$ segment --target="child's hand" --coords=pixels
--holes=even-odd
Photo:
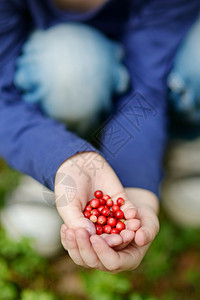
[[[123,230],[119,235],[113,235],[103,234],[102,237],[104,238],[108,245],[112,247],[120,245],[120,247],[124,247],[133,240],[136,231],[140,226],[140,221],[136,219],[137,211],[132,202],[128,200],[123,187],[120,182],[114,171],[104,159],[102,156],[94,152],[84,152],[76,155],[64,162],[58,170],[56,177],[55,184],[56,205],[59,213],[69,229],[85,229],[83,234],[87,235],[86,229],[89,233],[88,238],[96,233],[95,225],[90,220],[86,219],[82,213],[88,201],[94,197],[94,191],[98,189],[102,190],[105,194],[109,194],[115,201],[119,197],[123,197],[125,200],[125,205],[121,207],[125,214],[127,229]],[[73,186],[71,193],[69,186]],[[68,192],[66,194],[66,188]]]
[[[68,250],[70,255],[74,262],[81,266],[93,268],[114,273],[136,269],[141,262],[150,244],[155,237],[159,229],[159,223],[156,215],[158,211],[158,202],[156,197],[150,192],[145,190],[132,188],[127,188],[126,192],[128,196],[138,208],[138,216],[141,220],[141,227],[136,231],[135,240],[130,243],[124,248],[123,244],[118,247],[111,248],[102,236],[94,235],[90,236],[86,230],[80,229],[72,230],[63,225],[61,232],[63,246]]]
[[[139,229],[136,231],[135,238],[134,240],[136,245],[141,247],[147,245],[153,241],[159,230],[159,221],[157,216],[159,209],[159,202],[157,197],[151,192],[143,189],[135,188],[125,188],[125,191],[128,198],[133,204],[136,208],[138,213],[137,218],[141,221],[141,225]],[[120,249],[120,247],[118,247],[114,249]],[[128,224],[127,229],[129,229],[129,225]]]
[[[139,265],[145,254],[151,242],[157,233],[159,228],[159,223],[156,214],[158,210],[158,202],[154,194],[148,191],[140,189],[130,188],[124,190],[119,180],[110,166],[104,160],[99,154],[98,159],[105,163],[103,168],[99,170],[95,177],[84,166],[81,162],[86,153],[77,154],[78,161],[90,177],[90,183],[88,183],[75,171],[74,166],[70,169],[69,160],[60,167],[59,172],[72,176],[76,179],[77,193],[73,201],[64,206],[59,206],[59,200],[57,204],[58,209],[66,224],[62,226],[61,233],[62,244],[76,264],[86,267],[95,268],[100,270],[104,270],[115,273],[121,271],[134,269]],[[121,232],[120,235],[108,235],[104,234],[100,236],[95,235],[95,229],[93,224],[83,216],[82,212],[88,200],[92,198],[94,189],[100,189],[109,194],[115,199],[120,196],[124,197],[126,202],[123,208],[127,222],[127,229]],[[58,200],[63,191],[56,182],[56,195]],[[135,217],[137,216],[141,220],[141,224]],[[91,155],[97,155],[95,152]]]

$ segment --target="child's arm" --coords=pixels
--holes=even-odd
[[[25,1],[5,0],[0,1],[0,156],[4,158],[9,165],[24,173],[28,174],[48,187],[53,190],[54,188],[54,178],[57,170],[61,163],[71,156],[80,151],[88,150],[93,151],[96,149],[75,135],[66,130],[65,126],[44,116],[36,105],[32,104],[28,104],[22,101],[20,92],[16,90],[13,81],[15,69],[15,63],[16,59],[20,53],[22,45],[30,32],[30,27],[29,18]]]
[[[16,59],[20,53],[22,46],[29,33],[29,26],[26,3],[23,1],[7,1],[5,0],[0,2],[0,142],[0,156],[4,158],[10,166],[24,173],[28,174],[48,187],[53,190],[54,188],[54,180],[56,173],[63,162],[78,153],[88,151],[94,156],[94,164],[97,164],[97,169],[104,170],[101,161],[96,160],[97,150],[91,145],[66,129],[64,125],[45,117],[40,110],[35,104],[29,104],[22,101],[20,92],[15,87],[13,81],[15,69],[15,63]],[[85,199],[89,200],[87,176],[85,178],[80,169],[75,167],[76,173],[74,179],[77,186],[78,190]],[[115,174],[112,170],[111,182],[116,182],[123,194],[123,188]],[[61,214],[68,225],[71,221],[71,211],[68,218],[62,210]],[[90,165],[86,154],[86,158],[82,161],[86,167],[92,170],[93,165]],[[86,185],[79,188],[78,182],[80,178],[80,173]],[[131,241],[132,233],[124,237],[124,241]],[[110,176],[103,175],[104,181],[108,182],[107,177]],[[78,199],[80,208],[83,197]],[[114,245],[122,242],[122,238],[116,243]],[[99,188],[98,181],[96,181],[97,189]],[[113,190],[106,189],[110,194]],[[93,191],[93,186],[91,186],[91,191]],[[59,195],[62,196],[62,190]],[[83,194],[86,189],[87,193]],[[128,204],[133,207],[132,203]],[[113,193],[116,193],[116,189]]]

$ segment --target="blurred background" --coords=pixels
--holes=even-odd
[[[12,241],[6,234],[0,224],[0,300],[91,300],[119,300],[123,299],[132,300],[186,300],[190,299],[195,300],[200,300],[200,230],[187,227],[183,229],[172,223],[161,208],[160,216],[161,226],[160,232],[151,246],[149,251],[139,268],[135,271],[113,275],[98,271],[85,270],[75,265],[68,256],[67,252],[61,252],[59,256],[55,258],[47,259],[40,257],[31,247],[32,241],[28,239],[23,239],[18,242]],[[0,199],[1,209],[3,208],[5,199],[18,185],[20,178],[20,174],[8,168],[4,162],[0,160]]]

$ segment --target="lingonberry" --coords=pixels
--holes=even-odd
[[[121,231],[125,229],[125,225],[122,221],[118,221],[116,225],[116,230],[117,228],[120,232]]]
[[[97,221],[97,217],[95,215],[91,215],[90,217],[90,221],[92,221],[94,223],[98,222]]]
[[[102,215],[98,217],[97,222],[97,223],[101,225],[105,225],[107,220],[105,216]]]
[[[108,207],[112,207],[113,205],[114,204],[112,199],[108,199],[106,202],[106,204]]]
[[[110,210],[110,207],[106,205],[104,205],[104,209],[105,208]]]
[[[115,217],[118,219],[123,219],[124,217],[124,212],[121,210],[119,210],[115,212]]]
[[[106,201],[111,198],[110,197],[109,195],[103,195],[102,199],[104,199]]]
[[[83,213],[85,217],[89,219],[91,215],[92,214],[88,211],[84,211],[84,213]]]
[[[118,205],[113,205],[112,207],[112,211],[115,212],[121,209],[120,208]]]
[[[110,233],[113,234],[119,234],[119,230],[115,228],[112,228]]]
[[[103,210],[102,208],[101,214],[106,217],[110,216],[110,210],[108,208],[104,208]]]
[[[115,217],[115,213],[112,211],[110,211],[110,216],[108,217],[114,218]]]
[[[98,208],[100,205],[100,200],[96,198],[92,199],[90,202],[90,206],[93,208]]]
[[[99,199],[100,201],[100,205],[105,205],[106,201],[103,199]]]
[[[104,229],[101,225],[97,224],[95,224],[96,229],[96,233],[97,235],[101,235],[104,231]]]
[[[124,213],[120,208],[125,202],[125,200],[121,197],[118,198],[115,205],[109,194],[103,195],[103,193],[100,189],[94,192],[94,194],[95,198],[94,198],[88,202],[83,213],[85,217],[95,224],[96,230],[96,234],[101,235],[102,233],[113,234],[118,234],[123,230],[126,228],[125,221]]]
[[[85,211],[87,211],[91,212],[92,211],[92,207],[89,205],[88,204],[85,208]]]
[[[121,197],[117,199],[117,205],[121,206],[124,205],[125,201],[122,197]]]
[[[103,197],[103,192],[101,190],[97,190],[96,192],[95,190],[94,196],[99,199]]]
[[[107,224],[111,226],[111,227],[115,227],[117,222],[118,221],[114,218],[108,218],[107,220]]]
[[[102,204],[99,208],[98,206],[98,209],[101,213],[102,209],[104,209],[104,206]]]
[[[91,212],[91,214],[95,215],[97,217],[101,216],[100,215],[100,211],[97,209],[93,209]]]
[[[110,225],[106,224],[108,225],[105,225],[103,229],[104,233],[110,234],[111,230],[112,229]]]

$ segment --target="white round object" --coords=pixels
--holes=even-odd
[[[23,237],[33,238],[33,246],[40,255],[47,257],[55,256],[59,251],[62,248],[60,240],[60,228],[63,222],[56,209],[51,203],[54,196],[52,192],[48,190],[50,197],[49,201],[43,196],[44,188],[41,184],[29,177],[25,176],[22,179],[21,183],[9,198],[5,207],[2,209],[0,214],[1,222],[7,233],[11,237],[16,240],[18,240]]]
[[[196,178],[190,177],[192,178],[184,178],[176,180],[168,180],[164,182],[162,190],[162,203],[165,210],[168,214],[173,220],[175,222],[180,225],[184,227],[188,226],[193,227],[200,227],[200,177],[194,177]]]
[[[1,212],[1,221],[3,226],[6,230],[7,234],[15,240],[19,240],[22,236],[26,237],[33,238],[33,245],[37,252],[42,255],[46,257],[54,256],[61,248],[60,237],[59,233],[62,221],[57,212],[55,208],[48,206],[43,206],[37,203],[14,203],[5,207]]]

